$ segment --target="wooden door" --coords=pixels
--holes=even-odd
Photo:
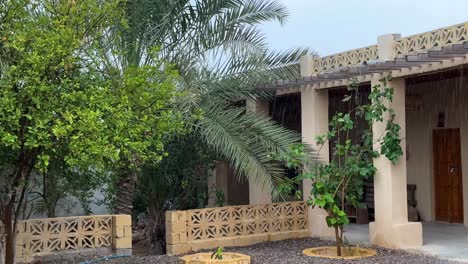
[[[461,157],[460,138],[460,129],[438,129],[433,131],[433,147],[434,169],[435,208],[437,221],[442,221],[459,223],[463,223],[463,200],[462,177]]]

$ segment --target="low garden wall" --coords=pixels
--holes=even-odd
[[[103,250],[107,253],[117,250],[128,251],[126,254],[131,254],[132,241],[131,216],[127,215],[99,215],[95,216],[88,216],[56,218],[36,219],[21,221],[18,224],[18,234],[16,242],[16,263],[29,263],[37,259],[49,257],[63,253],[77,253],[96,250]]]
[[[282,240],[286,239],[308,237],[309,235],[307,206],[305,202],[288,202],[286,203],[275,203],[262,205],[233,206],[180,211],[170,211],[166,212],[166,233],[167,255],[174,255],[184,254],[196,250],[221,247],[244,246],[269,241]]]

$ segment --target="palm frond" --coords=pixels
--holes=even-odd
[[[257,113],[249,112],[245,112],[245,108],[234,108],[224,109],[225,105],[214,103],[205,103],[204,108],[205,113],[203,118],[198,124],[197,129],[207,143],[218,153],[227,160],[240,177],[244,177],[264,188],[265,190],[272,191],[276,181],[283,177],[284,169],[279,163],[272,161],[271,154],[276,153],[286,154],[289,150],[291,145],[300,142],[300,136],[294,132],[286,129],[269,119]]]
[[[119,62],[121,66],[151,64],[151,51],[155,46],[160,49],[158,56],[175,66],[181,75],[180,88],[186,95],[175,106],[184,115],[188,116],[188,125],[203,141],[206,146],[214,150],[231,164],[241,177],[245,177],[271,191],[277,179],[283,177],[284,168],[276,162],[272,162],[270,155],[274,152],[287,152],[291,144],[300,142],[300,135],[287,130],[268,118],[254,113],[247,113],[244,108],[231,107],[235,102],[241,100],[271,100],[274,94],[258,89],[260,85],[282,79],[300,78],[298,63],[300,57],[310,51],[302,48],[281,51],[269,50],[265,36],[258,26],[264,22],[277,22],[283,25],[287,20],[289,14],[284,4],[276,0],[128,0],[125,3],[128,24],[116,29],[119,33],[119,41],[114,43],[119,58],[110,61]],[[190,114],[196,110],[202,110],[203,118],[194,122]]]

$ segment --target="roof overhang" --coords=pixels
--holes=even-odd
[[[332,72],[319,74],[294,80],[283,80],[258,88],[264,90],[275,91],[278,95],[283,94],[299,92],[301,88],[324,89],[347,86],[352,80],[356,80],[361,83],[370,82],[372,78],[383,76],[389,74],[394,78],[403,78],[447,70],[468,64],[468,41],[461,44],[456,44],[444,47],[439,50],[430,50],[426,52],[415,55],[407,55],[402,58],[398,58],[392,61],[368,61],[362,64],[349,67],[345,67]]]

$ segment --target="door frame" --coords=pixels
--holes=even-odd
[[[434,128],[432,131],[432,158],[433,162],[432,171],[433,179],[434,203],[433,207],[434,213],[434,217],[435,221],[439,221],[446,222],[439,219],[437,209],[438,200],[437,200],[439,196],[437,191],[436,176],[436,167],[437,163],[435,159],[435,147],[434,149],[435,141],[434,143],[435,137],[434,135],[436,131],[444,130],[447,131],[455,131],[458,136],[459,145],[458,146],[459,152],[460,170],[461,192],[462,199],[461,200],[462,217],[461,221],[453,221],[450,214],[447,223],[464,223],[464,203],[463,196],[464,198],[463,187],[463,174],[462,165],[463,165],[461,144],[462,146],[461,137],[461,128]]]

